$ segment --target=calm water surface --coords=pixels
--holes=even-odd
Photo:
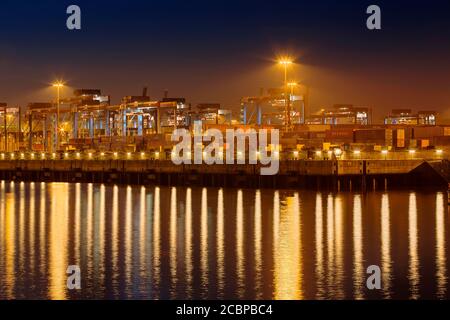
[[[349,193],[318,193],[310,191],[294,191],[151,187],[124,187],[89,184],[0,182],[0,299],[132,299],[244,298],[249,299],[308,299],[449,298],[449,218],[446,193],[423,193],[403,191],[373,192],[365,194]],[[382,270],[382,290],[370,291],[366,289],[366,267],[377,264]],[[66,290],[68,265],[80,265],[82,278],[82,290]]]

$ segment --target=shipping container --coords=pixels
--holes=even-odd
[[[376,144],[385,145],[386,141],[386,136],[385,129],[359,129],[354,131],[354,142],[357,143],[374,143]]]
[[[32,146],[32,150],[37,151],[44,151],[44,145],[42,144],[33,144]]]
[[[318,132],[314,131],[315,132],[309,132],[309,139],[325,139],[326,137],[326,133],[323,131]]]
[[[321,124],[317,125],[307,125],[308,131],[311,132],[325,132],[325,131],[330,129],[332,127],[329,125],[324,125]]]
[[[429,139],[422,139],[421,142],[421,148],[428,148],[430,146],[430,142]]]
[[[393,133],[393,129],[386,129],[385,132],[385,144],[388,146],[392,146],[394,142]]]
[[[445,135],[444,133],[444,129],[443,127],[433,126],[426,126],[422,127],[414,127],[413,130],[413,137],[416,139],[427,138],[431,138],[437,136],[441,136]]]
[[[442,146],[450,146],[450,136],[436,136],[434,137],[433,138],[433,145],[437,147]]]
[[[412,137],[412,128],[410,127],[400,127],[402,128],[397,128],[393,129],[393,141],[392,145],[393,147],[401,149],[406,148],[410,145],[410,141]]]
[[[353,138],[353,129],[341,129],[337,130],[331,129],[333,130],[327,130],[326,133],[327,138]]]

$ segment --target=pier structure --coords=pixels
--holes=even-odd
[[[332,189],[337,191],[346,190],[354,191],[381,190],[400,187],[409,188],[423,187],[447,188],[450,171],[449,161],[399,160],[289,160],[281,161],[278,174],[270,176],[260,175],[261,164],[209,165],[175,165],[171,161],[152,158],[104,159],[41,159],[37,156],[33,159],[14,159],[0,160],[0,179],[11,181],[85,182],[93,183],[146,184],[227,187],[288,188]]]

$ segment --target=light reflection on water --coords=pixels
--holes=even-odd
[[[383,289],[383,297],[388,300],[391,296],[390,290],[391,288],[391,280],[392,274],[391,265],[392,267],[391,258],[391,245],[390,218],[389,197],[386,193],[382,195],[381,214],[381,266],[380,266],[383,271],[382,277]],[[437,200],[442,202],[442,199],[439,199],[439,194]]]
[[[410,284],[410,299],[417,299],[420,297],[419,290],[420,276],[419,271],[420,263],[419,265],[418,246],[418,241],[417,218],[417,209],[416,196],[413,192],[409,196],[408,219],[409,258],[409,273],[408,277]]]
[[[93,298],[102,299],[179,299],[202,298],[295,299],[449,298],[448,272],[449,268],[449,220],[446,194],[393,191],[386,193],[318,193],[310,191],[245,190],[209,188],[125,187],[88,184],[44,183],[17,183],[0,181],[0,299],[18,298],[67,299]],[[366,267],[375,264],[382,268],[382,290],[369,292],[366,287]],[[67,270],[68,265],[80,265],[82,278],[82,289],[77,291],[66,290]]]
[[[363,248],[363,240],[362,217],[362,213],[361,196],[356,194],[354,198],[353,213],[353,248],[354,270],[354,291],[356,299],[363,299],[364,297],[363,293],[365,284],[364,278],[365,274],[363,256],[364,255]]]

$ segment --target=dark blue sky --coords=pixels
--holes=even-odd
[[[348,1],[318,0],[314,1],[230,0],[191,1],[163,0],[148,1],[64,0],[1,0],[0,7],[0,100],[22,105],[35,100],[48,100],[53,92],[46,87],[55,78],[64,78],[73,87],[99,87],[117,101],[124,95],[139,94],[145,84],[153,97],[158,99],[167,88],[172,96],[184,96],[191,102],[220,102],[227,107],[236,107],[241,96],[258,94],[260,86],[266,88],[281,85],[283,75],[273,60],[278,54],[289,53],[296,57],[297,65],[290,71],[290,78],[306,84],[311,88],[311,102],[314,110],[337,103],[350,103],[373,106],[379,115],[392,108],[399,107],[446,110],[450,105],[450,2],[441,0],[425,1]],[[382,31],[370,31],[366,29],[366,7],[371,4],[378,4],[382,10]],[[66,7],[71,4],[78,4],[82,11],[82,31],[70,31],[66,29]]]

